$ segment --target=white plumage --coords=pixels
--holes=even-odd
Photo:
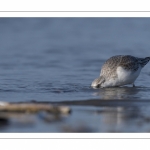
[[[97,78],[92,82],[91,86],[94,87],[110,87],[121,86],[129,84],[133,84],[134,87],[134,81],[136,80],[140,73],[142,68],[149,62],[150,58],[150,57],[143,58],[139,58],[128,55],[118,55],[110,58],[106,61],[102,67],[100,74],[100,77]]]

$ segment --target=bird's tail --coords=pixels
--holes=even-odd
[[[142,67],[143,67],[150,61],[150,57],[147,57],[143,59],[140,59],[140,62],[139,62],[141,66]]]

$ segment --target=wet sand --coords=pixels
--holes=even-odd
[[[112,99],[112,100],[91,99],[89,100],[81,100],[53,102],[47,101],[43,102],[43,101],[20,102],[15,103],[11,103],[17,105],[23,104],[27,104],[26,105],[31,103],[35,105],[53,105],[58,107],[61,106],[66,106],[71,109],[71,113],[53,113],[42,110],[36,111],[29,111],[25,112],[19,111],[20,112],[10,111],[1,111],[0,118],[0,131],[3,132],[57,132],[65,133],[72,132],[78,132],[76,133],[83,132],[100,132],[104,133],[111,132],[150,132],[150,114],[149,116],[150,108],[150,100],[124,99],[120,100],[116,100]]]

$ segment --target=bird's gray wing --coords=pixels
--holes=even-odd
[[[120,60],[120,63],[117,65],[120,66],[127,70],[131,70],[135,71],[138,70],[139,66],[139,63],[137,58],[129,55],[125,55],[127,56],[122,56]]]

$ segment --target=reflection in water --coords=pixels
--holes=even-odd
[[[140,100],[136,99],[134,100],[130,99],[112,100],[114,99],[109,100],[95,99],[90,99],[90,100],[70,101],[66,101],[54,102],[55,104],[59,104],[76,106],[72,108],[73,110],[71,117],[74,117],[75,121],[75,125],[76,123],[78,124],[80,120],[79,118],[84,116],[84,119],[82,119],[83,122],[95,131],[100,132],[150,132],[150,104],[150,100]],[[78,114],[83,114],[81,115]]]
[[[124,130],[125,131],[130,131],[130,129],[127,128],[127,126],[133,127],[132,126],[133,123],[134,125],[141,120],[142,119],[141,115],[141,111],[140,108],[136,107],[105,107],[105,108],[102,114],[101,115],[101,120],[100,125],[101,123],[100,130],[102,130],[108,132],[120,132]],[[134,126],[135,128],[134,130],[136,130],[138,129]],[[134,131],[133,130],[132,128],[131,127],[131,131]]]
[[[140,90],[139,88],[135,87],[136,88],[130,87],[116,87],[112,88],[104,88],[100,89],[95,93],[94,94],[94,95],[99,96],[100,96],[101,99],[121,99],[132,98],[136,96],[136,95]]]

